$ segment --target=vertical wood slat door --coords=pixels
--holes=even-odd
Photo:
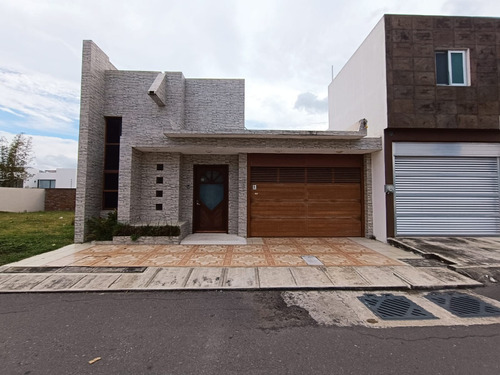
[[[361,168],[354,167],[250,167],[250,189],[249,193],[250,207],[250,236],[274,237],[285,236],[295,237],[336,236],[362,236],[362,203]]]

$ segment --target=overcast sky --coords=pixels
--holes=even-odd
[[[327,88],[333,75],[337,73],[385,13],[401,14],[462,15],[500,17],[500,0],[197,0],[0,0],[0,135],[10,139],[15,134],[22,132],[33,137],[36,169],[76,168],[78,132],[82,40],[91,39],[107,54],[118,69],[131,70],[182,71],[186,78],[244,78],[246,87],[245,118],[247,128],[300,129],[327,129]]]

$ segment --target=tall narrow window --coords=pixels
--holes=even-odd
[[[122,128],[122,117],[106,117],[104,159],[104,169],[103,202],[103,209],[107,210],[112,209],[116,209],[118,204],[118,187],[119,165],[120,139]]]
[[[435,55],[436,63],[436,81],[438,85],[468,86],[468,66],[467,51],[461,50],[450,50],[448,51],[436,51]]]

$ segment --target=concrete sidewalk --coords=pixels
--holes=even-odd
[[[327,289],[350,290],[397,290],[420,289],[465,288],[481,286],[482,284],[449,269],[444,265],[423,263],[422,267],[410,265],[406,262],[411,260],[413,264],[426,260],[420,256],[401,250],[380,242],[363,238],[350,238],[356,244],[393,260],[393,265],[306,266],[242,267],[159,267],[135,265],[131,266],[94,267],[69,265],[49,266],[61,260],[89,249],[92,244],[73,245],[18,262],[0,267],[0,292],[55,292],[100,291],[183,290],[214,289],[218,290],[249,289]]]
[[[406,238],[388,239],[392,245],[417,254],[427,258],[439,259],[447,263],[449,268],[483,283],[488,284],[496,284],[500,282],[500,237],[420,237],[416,238]]]

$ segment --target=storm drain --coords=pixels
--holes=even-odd
[[[426,295],[425,297],[451,313],[459,317],[489,317],[500,316],[500,309],[477,298],[466,294],[455,292],[442,293],[438,292],[434,292]]]
[[[60,268],[61,267],[10,267],[3,271],[5,273],[53,273],[57,272]]]
[[[141,273],[145,271],[147,267],[95,267],[73,266],[67,266],[65,267],[10,267],[3,271],[3,273]]]
[[[363,303],[377,316],[384,320],[414,320],[437,319],[435,316],[404,296],[397,296],[390,294],[374,295],[376,294],[365,294],[357,298]]]

